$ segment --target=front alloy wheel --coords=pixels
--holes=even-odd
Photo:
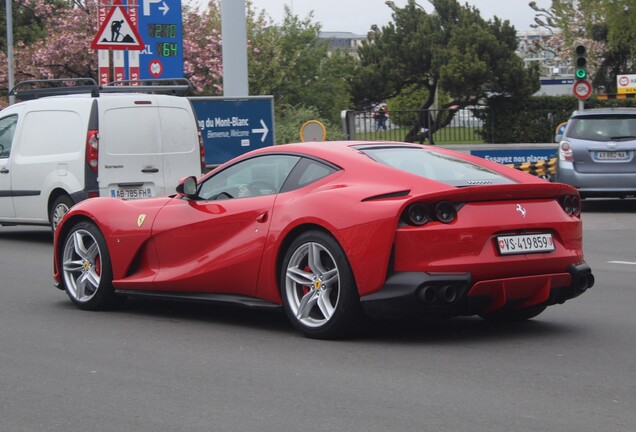
[[[70,230],[63,242],[63,247],[61,256],[63,284],[69,297],[78,307],[89,310],[104,309],[115,304],[115,296],[112,284],[112,272],[107,247],[103,236],[99,230],[94,224],[87,222],[80,222]]]
[[[352,330],[359,318],[359,300],[353,275],[345,255],[338,243],[328,234],[316,230],[300,235],[291,245],[284,259],[283,274],[281,275],[283,304],[286,312],[293,324],[307,336],[317,338],[333,338],[345,336]]]

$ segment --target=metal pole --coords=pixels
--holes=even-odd
[[[13,31],[12,8],[12,0],[6,0],[6,17],[7,39],[7,53],[8,75],[8,91],[14,88],[14,67],[13,38]],[[9,96],[9,104],[11,105],[15,103],[15,96]]]
[[[245,0],[222,0],[222,36],[223,80],[224,96],[229,97],[237,97],[248,96],[249,92],[248,88],[247,41]]]

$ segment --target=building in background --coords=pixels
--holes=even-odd
[[[574,78],[572,62],[572,58],[561,59],[555,51],[550,49],[548,41],[552,34],[547,30],[536,30],[520,31],[517,32],[518,47],[516,52],[523,60],[526,67],[528,67],[535,62],[539,62],[541,89],[534,95],[546,95],[551,96],[572,95],[572,90],[574,82]]]
[[[350,32],[322,32],[318,35],[320,39],[328,41],[329,45],[328,50],[329,53],[339,49],[357,57],[357,50],[364,40],[366,40],[366,36],[360,35]]]

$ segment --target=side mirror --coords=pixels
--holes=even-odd
[[[190,176],[182,179],[181,180],[176,188],[177,195],[184,196],[191,198],[195,198],[197,194],[197,180],[195,176]]]

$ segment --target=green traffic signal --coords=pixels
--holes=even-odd
[[[587,50],[584,44],[579,44],[575,46],[575,56],[574,60],[575,70],[575,75],[576,79],[585,79],[587,76],[587,69],[586,71],[587,63]]]
[[[577,68],[575,71],[575,77],[578,79],[585,79],[587,76],[587,72],[586,70],[581,68]]]

